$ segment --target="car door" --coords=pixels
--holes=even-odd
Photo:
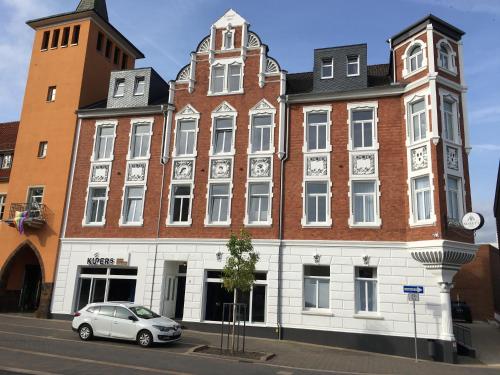
[[[138,328],[137,322],[129,319],[130,316],[134,316],[132,312],[126,308],[117,305],[116,309],[115,314],[111,328],[111,336],[116,338],[127,339],[135,339],[137,334]]]
[[[115,306],[105,305],[101,305],[98,314],[95,315],[92,322],[92,326],[95,336],[101,336],[105,337],[110,336],[111,331],[111,327],[114,319]]]

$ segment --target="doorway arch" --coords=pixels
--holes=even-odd
[[[38,310],[40,303],[40,297],[44,283],[44,274],[43,263],[40,254],[36,248],[29,240],[20,245],[11,254],[0,271],[0,312],[34,312]]]

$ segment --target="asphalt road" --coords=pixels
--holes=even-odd
[[[299,369],[267,363],[255,363],[209,357],[189,352],[191,349],[204,343],[203,336],[190,332],[179,342],[145,349],[138,347],[135,343],[98,339],[88,342],[82,342],[71,329],[70,322],[50,320],[39,320],[3,314],[0,318],[0,374],[83,374],[170,374],[174,375],[201,374],[227,375],[268,374],[284,375],[301,374],[347,374],[340,372]]]

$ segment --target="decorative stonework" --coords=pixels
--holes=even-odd
[[[352,175],[371,175],[375,174],[375,154],[364,154],[362,155],[353,155],[352,160]]]
[[[268,73],[272,74],[279,73],[279,67],[276,61],[271,58],[267,58],[266,68],[265,72]]]
[[[416,148],[411,150],[411,165],[412,171],[415,171],[429,167],[428,166],[428,159],[427,146],[421,146],[423,147]]]
[[[93,183],[107,183],[109,179],[109,175],[110,165],[106,164],[102,164],[98,165],[94,165],[92,168],[91,181]]]
[[[250,161],[250,177],[270,177],[271,175],[271,157],[262,157],[260,158],[251,158]]]
[[[228,103],[224,101],[224,102],[219,105],[213,112],[214,113],[235,112],[235,109],[228,104]]]
[[[476,251],[474,250],[463,248],[441,247],[437,247],[435,248],[411,249],[410,253],[413,259],[424,265],[426,269],[432,270],[433,269],[439,269],[458,270],[463,265],[469,263],[474,259]]]
[[[204,53],[209,52],[210,46],[210,36],[209,36],[205,38],[200,44],[197,52],[202,53]]]
[[[252,111],[263,110],[267,110],[274,109],[270,104],[269,102],[264,99],[262,99],[257,105],[252,108]]]
[[[193,164],[194,164],[193,160],[178,160],[174,162],[174,175],[173,179],[176,180],[185,180],[192,179],[193,173]]]
[[[314,156],[312,157],[308,157],[306,163],[306,174],[308,177],[312,177],[327,176],[328,174],[327,156]]]
[[[187,81],[190,79],[191,67],[192,66],[188,65],[179,73],[178,77],[178,81]]]
[[[211,172],[210,177],[214,179],[226,178],[230,178],[231,176],[231,159],[216,159],[211,161]]]
[[[260,47],[260,43],[259,39],[254,33],[250,32],[248,36],[248,40],[247,45],[248,48],[256,48]]]
[[[144,162],[132,162],[128,164],[127,173],[127,179],[126,177],[127,182],[141,182],[145,181],[146,175],[146,163]]]
[[[198,112],[195,112],[194,108],[189,105],[188,105],[182,109],[178,114],[179,115],[193,115],[197,113]]]
[[[459,170],[458,149],[456,148],[447,146],[446,151],[447,165],[449,169],[457,170],[458,171]]]

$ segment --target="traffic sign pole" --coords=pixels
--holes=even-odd
[[[416,312],[415,299],[413,299],[413,304],[414,322],[414,336],[415,344],[414,342],[415,348],[415,361],[418,362],[418,356],[417,337],[417,329],[416,316]]]

